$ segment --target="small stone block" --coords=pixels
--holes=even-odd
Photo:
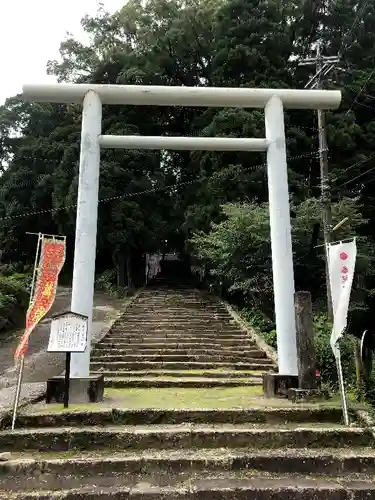
[[[311,389],[306,389],[290,388],[287,393],[288,399],[295,403],[302,402],[306,402],[318,399],[329,399],[330,395],[327,390]]]
[[[292,388],[298,388],[298,376],[288,375],[283,375],[275,373],[267,373],[263,375],[263,386],[264,396],[267,398],[283,397],[286,398],[288,394],[288,390]]]
[[[102,402],[104,398],[104,375],[91,375],[88,377],[70,378],[69,403],[76,404],[93,403]],[[47,404],[54,403],[63,403],[65,387],[65,380],[64,376],[57,376],[47,380],[46,402]]]

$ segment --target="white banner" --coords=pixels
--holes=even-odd
[[[336,357],[339,355],[337,343],[341,337],[347,325],[347,318],[351,291],[355,267],[357,250],[356,247],[356,241],[354,238],[353,241],[347,243],[329,244],[327,249],[328,253],[329,271],[334,322],[330,341],[331,347]]]

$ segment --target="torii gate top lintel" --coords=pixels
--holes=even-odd
[[[190,106],[195,107],[228,107],[251,108],[264,108],[271,97],[275,95],[280,98],[285,109],[335,109],[339,107],[341,100],[341,91],[337,90],[281,89],[208,87],[158,86],[92,84],[56,83],[52,84],[24,84],[23,89],[23,98],[28,101],[64,103],[82,103],[86,94],[91,90],[98,94],[103,104],[122,105]]]

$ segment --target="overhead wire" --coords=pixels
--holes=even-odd
[[[375,170],[375,166],[368,169],[364,172],[363,172],[355,177],[345,182],[338,187],[338,189],[340,189],[345,186],[354,181],[357,180],[362,177]],[[374,154],[373,156],[375,156]]]
[[[217,179],[217,175],[214,174],[206,179],[196,179],[176,184],[176,183],[158,188],[156,187],[141,191],[103,198],[98,200],[99,204],[122,199],[161,192],[171,189],[177,189],[183,186],[189,185],[201,182],[201,183]],[[73,209],[77,207],[77,203],[66,205],[59,207],[47,209],[29,211],[21,214],[0,217],[0,221],[5,221],[23,218],[67,210]],[[304,153],[300,155],[286,158],[290,160],[300,159],[308,157],[317,157],[318,152],[314,152]],[[266,162],[253,166],[255,169],[266,166]],[[245,172],[244,167],[241,166],[235,170],[239,171],[240,170]]]
[[[352,102],[349,108],[346,112],[345,114],[347,115],[352,109],[354,105],[358,102],[358,100],[362,93],[364,91],[375,72],[375,68],[373,68],[373,69],[369,75],[368,76],[365,82],[358,93],[355,98]]]

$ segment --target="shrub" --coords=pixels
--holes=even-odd
[[[327,385],[336,390],[338,387],[338,383],[336,363],[330,344],[330,339],[332,327],[331,323],[327,321],[326,317],[322,314],[314,317],[315,345],[316,351],[317,367],[321,374],[322,382]],[[250,312],[245,309],[240,311],[241,316],[260,334],[267,344],[277,350],[277,335],[272,322],[260,312]],[[355,339],[350,335],[344,335],[343,339],[340,341],[341,359],[345,383],[348,388],[355,388],[355,364],[354,355]]]
[[[0,330],[6,330],[10,328],[18,326],[25,321],[25,316],[29,301],[29,289],[31,278],[29,275],[19,274],[12,274],[12,275],[0,277]]]
[[[98,290],[108,291],[116,282],[116,270],[114,269],[108,269],[98,276],[97,276],[95,281],[95,285]]]
[[[96,289],[103,291],[115,297],[120,298],[127,296],[127,288],[122,287],[118,286],[116,282],[117,275],[115,269],[108,269],[101,274],[96,278],[95,285]]]
[[[317,366],[321,373],[322,381],[336,390],[338,386],[337,370],[336,363],[330,344],[330,339],[332,327],[331,323],[327,321],[326,317],[322,314],[314,317],[315,344],[317,360]],[[355,362],[354,357],[355,339],[351,335],[345,334],[340,341],[341,361],[345,385],[349,388],[354,388],[355,384]]]

